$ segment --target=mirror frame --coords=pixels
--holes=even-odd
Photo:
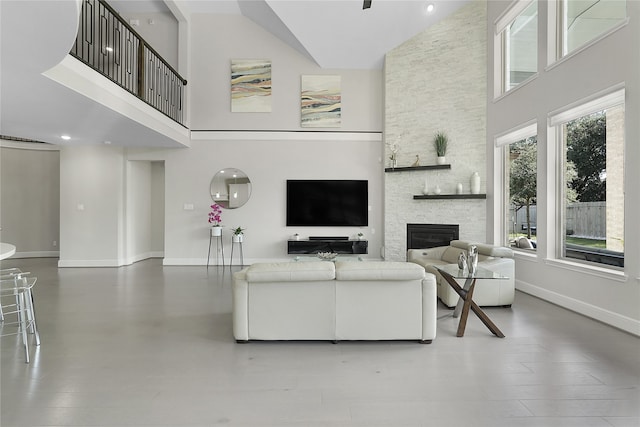
[[[251,182],[246,173],[239,169],[235,168],[225,168],[220,170],[215,174],[210,183],[210,194],[213,201],[225,209],[236,209],[242,207],[250,198],[252,190]]]

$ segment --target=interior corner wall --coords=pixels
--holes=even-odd
[[[2,142],[0,149],[0,227],[2,228],[0,240],[16,246],[16,257],[57,257],[59,248],[60,201],[59,197],[60,157],[58,149],[45,144]]]
[[[124,214],[125,192],[125,172],[124,149],[116,147],[85,145],[87,146],[66,146],[60,149],[60,252],[59,267],[104,266],[117,266],[124,265],[125,218]]]
[[[421,165],[436,164],[436,155],[432,140],[436,131],[445,131],[449,137],[449,146],[445,160],[452,165],[450,170],[396,172],[385,174],[385,257],[389,260],[406,260],[406,223],[460,224],[460,239],[484,242],[486,238],[486,200],[471,199],[455,200],[414,200],[412,195],[421,194],[426,183],[430,192],[438,185],[444,194],[456,194],[456,183],[462,183],[464,193],[470,193],[470,177],[474,171],[481,175],[481,193],[485,193],[486,170],[486,120],[487,66],[486,1],[474,0],[451,15],[387,54],[385,64],[384,82],[385,108],[384,120],[385,142],[385,161],[389,162],[389,144],[399,144],[398,166],[411,166],[419,155]]]

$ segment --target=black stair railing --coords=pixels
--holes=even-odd
[[[103,0],[83,0],[77,37],[70,54],[83,62],[183,126],[184,116],[184,88],[187,83],[129,24],[124,21],[116,11]]]

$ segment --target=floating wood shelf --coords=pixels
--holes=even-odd
[[[385,172],[405,172],[409,171],[430,170],[436,170],[451,169],[451,164],[444,164],[442,165],[435,165],[415,166],[405,167],[385,168]]]
[[[486,194],[441,194],[437,195],[433,194],[434,195],[413,195],[413,199],[417,200],[432,199],[450,199],[448,200],[457,199],[486,199]]]

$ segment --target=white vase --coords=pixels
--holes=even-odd
[[[456,187],[456,190],[457,194],[462,194],[463,190],[463,186],[462,183],[458,183]]]
[[[436,185],[434,189],[434,194],[439,195],[441,194],[441,187],[440,189],[439,185]]]
[[[442,165],[446,163],[446,159],[445,156],[438,156],[437,159],[437,163],[438,165]]]
[[[422,190],[422,194],[424,195],[428,195],[429,191],[428,187],[428,183],[426,179],[425,178],[424,186]]]
[[[232,237],[232,241],[235,243],[242,243],[243,241],[243,235],[241,234],[234,234]]]
[[[218,226],[214,226],[212,227],[211,228],[211,236],[217,237],[222,235],[222,227]]]
[[[480,177],[478,173],[479,172],[474,172],[471,176],[470,182],[470,186],[471,194],[479,194],[480,192]]]

